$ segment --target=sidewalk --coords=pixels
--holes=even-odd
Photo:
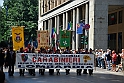
[[[117,75],[124,76],[124,72],[120,71],[116,72],[114,72],[110,70],[99,68],[97,66],[95,71],[94,69],[94,73],[101,73],[98,71],[104,72],[102,73],[107,72],[105,73]]]

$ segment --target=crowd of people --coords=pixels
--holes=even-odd
[[[97,67],[105,69],[110,70],[114,72],[118,72],[120,69],[123,70],[124,64],[124,50],[123,48],[121,53],[114,52],[116,51],[114,50],[107,49],[106,51],[105,51],[101,49],[97,50],[96,48],[95,53],[96,63],[96,67]]]
[[[51,54],[74,54],[72,53],[77,54],[94,54],[95,58],[94,56],[95,61],[93,62],[95,62],[95,66],[101,68],[114,71],[118,72],[121,68],[122,71],[124,63],[122,64],[124,60],[124,49],[122,49],[122,53],[117,53],[113,50],[108,49],[105,51],[101,49],[97,50],[98,49],[94,50],[90,49],[85,48],[87,49],[78,48],[78,50],[77,51],[71,50],[70,51],[69,47],[66,47],[66,49],[58,49],[55,51],[52,50],[54,49],[47,49],[47,50],[43,48],[40,48],[40,50],[38,50],[38,53]],[[14,72],[14,67],[16,60],[16,52],[19,53],[35,53],[36,51],[34,47],[26,48],[27,49],[21,48],[19,49],[21,50],[15,51],[14,51],[12,47],[8,49],[0,49],[0,70],[3,71],[3,65],[6,68],[8,68],[8,74],[9,76],[13,76]],[[92,75],[93,73],[93,69],[83,69],[83,74],[87,74]],[[35,69],[27,69],[29,73],[31,75],[35,76]],[[24,76],[25,71],[26,69],[19,69],[19,74],[20,76]],[[39,74],[44,75],[45,73],[45,69],[39,69]],[[81,75],[82,73],[82,69],[77,69],[76,71],[77,75]],[[49,74],[52,75],[54,74],[54,69],[49,69]],[[65,69],[66,75],[70,74],[70,69]],[[56,75],[60,75],[60,69],[56,69]],[[112,63],[112,67],[111,65]]]

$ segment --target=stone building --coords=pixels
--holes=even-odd
[[[38,29],[41,30],[49,30],[50,33],[52,28],[52,27],[56,27],[57,31],[57,38],[59,38],[59,31],[60,29],[64,30],[67,28],[68,24],[68,22],[72,22],[73,25],[71,33],[72,33],[72,37],[71,46],[72,49],[78,49],[78,47],[82,46],[81,41],[81,35],[76,34],[76,24],[82,22],[82,19],[85,23],[86,24],[90,24],[90,28],[87,32],[88,40],[88,44],[86,47],[94,49],[105,49],[109,48],[117,50],[117,51],[124,47],[124,44],[121,42],[124,42],[124,37],[123,39],[124,33],[124,27],[123,29],[124,23],[124,0],[39,0],[39,12]],[[50,41],[51,43],[51,39],[50,37]]]

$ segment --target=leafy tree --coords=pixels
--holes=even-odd
[[[37,20],[38,22],[38,1],[36,0],[4,0],[3,7],[1,7],[1,13],[3,14],[0,14],[0,19],[1,17],[0,22],[1,20],[0,24],[1,22],[0,27],[0,33],[2,30],[2,33],[1,33],[4,40],[8,40],[11,34],[11,26],[24,26],[25,28],[24,27],[25,40],[35,39],[36,37],[36,31],[38,27]]]

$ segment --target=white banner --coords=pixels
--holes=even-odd
[[[64,69],[68,69],[69,67],[69,69],[73,68],[78,69],[93,69],[94,67],[94,55],[92,54],[44,54],[28,53],[17,53],[16,56],[16,68],[23,69],[23,68],[26,69],[33,69],[31,68],[40,69],[59,69],[63,68]]]

